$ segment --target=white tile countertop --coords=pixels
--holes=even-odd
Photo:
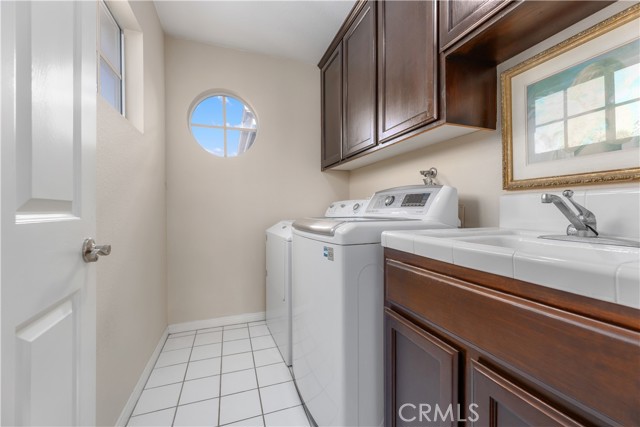
[[[568,221],[553,205],[540,203],[541,193],[506,195],[501,198],[500,227],[490,228],[405,231],[387,231],[382,234],[382,246],[456,265],[520,280],[544,286],[640,309],[640,248],[630,247],[607,244],[597,244],[587,238],[580,242],[559,240],[541,239],[541,235],[563,235]],[[638,240],[640,221],[640,191],[636,188],[626,188],[617,192],[613,190],[583,191],[575,193],[574,199],[594,212],[598,220],[598,228],[602,236]]]

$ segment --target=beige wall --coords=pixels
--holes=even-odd
[[[114,425],[167,325],[166,304],[165,140],[164,135],[164,78],[163,35],[153,4],[149,2],[131,2],[131,8],[143,33],[143,85],[128,95],[142,98],[144,130],[143,134],[98,96],[97,189],[97,242],[112,244],[112,254],[97,263],[97,425]]]
[[[320,103],[319,72],[317,67],[292,61],[201,44],[167,37],[165,41],[167,142],[168,298],[169,324],[246,313],[265,311],[265,269],[264,230],[279,220],[320,214],[332,200],[346,198],[348,193],[348,174],[344,172],[320,173]],[[210,89],[223,89],[239,95],[254,107],[260,126],[255,144],[249,151],[236,158],[218,158],[204,151],[191,136],[188,126],[189,108],[194,99]]]
[[[383,161],[351,172],[349,186],[350,198],[368,197],[375,191],[385,188],[404,185],[422,184],[422,176],[418,173],[433,166],[438,169],[437,179],[440,183],[453,186],[458,189],[460,202],[465,206],[465,227],[498,226],[498,199],[501,193],[501,139],[496,131],[480,131]]]

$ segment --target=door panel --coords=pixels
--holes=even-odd
[[[375,131],[376,52],[375,47],[375,3],[369,2],[358,15],[355,22],[343,39],[343,68],[344,118],[344,129],[342,157],[345,158],[372,146],[376,145]]]
[[[16,378],[17,398],[16,419],[18,425],[74,425],[74,415],[77,410],[73,384],[76,376],[73,367],[74,355],[77,351],[77,341],[75,332],[77,299],[76,294],[64,302],[55,306],[42,316],[23,325],[16,331],[17,343]]]
[[[470,31],[482,23],[491,16],[509,3],[509,0],[450,0],[440,2],[439,18],[440,34],[440,51],[444,50]]]
[[[459,352],[436,337],[418,328],[389,310],[385,309],[385,406],[385,425],[389,427],[412,426],[454,426],[458,424],[456,419],[448,417],[434,418],[434,412],[437,407],[443,414],[450,408],[459,410],[458,376]],[[431,409],[427,413],[423,412],[427,407]]]
[[[471,386],[471,401],[477,405],[475,420],[470,418],[472,425],[479,426],[501,427],[518,426],[567,426],[576,427],[582,425],[541,400],[533,396],[523,389],[517,386],[488,368],[473,361],[471,368],[470,382]]]
[[[340,43],[322,70],[322,153],[322,167],[328,167],[340,161],[342,154],[342,48]]]
[[[380,56],[378,64],[378,137],[381,144],[403,133],[435,120],[437,116],[437,55],[435,9],[436,2],[422,1],[392,1],[379,3],[378,48]]]
[[[20,155],[17,163],[19,180],[18,207],[20,211],[30,210],[29,205],[36,202],[40,209],[59,209],[65,207],[68,212],[73,195],[74,151],[73,143],[78,137],[75,124],[79,118],[74,115],[74,98],[78,89],[74,84],[74,76],[79,74],[80,61],[75,62],[76,48],[74,41],[74,23],[76,4],[72,2],[42,2],[31,6],[18,4],[19,20],[28,24],[17,27],[17,42],[20,47],[16,50],[17,60],[17,91],[26,95],[18,98],[17,117],[20,121],[17,126]]]
[[[0,136],[1,219],[0,228],[1,250],[1,328],[2,425],[94,425],[95,418],[95,267],[82,261],[81,250],[84,238],[95,236],[96,40],[96,2],[63,2],[0,2],[1,82],[0,90],[2,126]]]

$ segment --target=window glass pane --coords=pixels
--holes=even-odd
[[[546,125],[537,127],[534,133],[534,150],[536,154],[564,149],[564,122],[557,122]]]
[[[564,101],[563,92],[558,92],[539,98],[535,100],[535,125],[543,124],[548,122],[562,119],[564,115]]]
[[[605,114],[604,110],[576,117],[568,120],[568,147],[574,147],[606,141],[606,125]]]
[[[196,124],[220,126],[224,126],[222,105],[223,105],[223,96],[214,96],[207,98],[197,105],[192,114],[191,119],[191,123]]]
[[[233,127],[239,127],[241,126],[244,108],[244,105],[238,100],[231,97],[226,97],[226,126]]]
[[[236,156],[245,152],[251,147],[255,139],[256,133],[255,131],[247,131],[231,130],[227,130],[227,157]]]
[[[102,2],[100,8],[100,47],[102,53],[115,68],[121,74],[121,49],[120,45],[121,41],[120,34],[120,29],[110,15],[110,13]]]
[[[616,125],[616,139],[628,138],[635,136],[640,136],[640,101],[636,101],[622,106],[616,107],[615,111]]]
[[[601,76],[582,83],[577,84],[568,88],[567,93],[568,113],[570,116],[582,113],[588,111],[604,107],[605,103],[605,98],[604,77]]]
[[[121,106],[121,81],[101,57],[100,62],[100,95],[118,111],[122,111]]]
[[[196,105],[191,114],[190,120],[192,132],[198,143],[212,154],[223,157],[231,157],[239,155],[250,149],[256,139],[257,129],[256,118],[254,112],[240,100],[230,96],[220,94],[206,98]]]
[[[614,73],[615,95],[615,103],[619,103],[638,98],[640,98],[640,62],[617,71]]]
[[[207,151],[217,156],[224,157],[224,129],[199,127],[197,126],[192,126],[192,132],[198,143]]]

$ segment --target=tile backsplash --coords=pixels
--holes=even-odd
[[[594,213],[596,217],[598,232],[606,236],[613,236],[640,239],[640,186],[630,187],[600,189],[574,190],[573,199]],[[569,222],[554,205],[541,203],[541,194],[548,193],[561,196],[563,190],[555,191],[540,190],[539,192],[532,192],[502,195],[500,202],[500,227],[546,231],[558,233],[564,233]]]

